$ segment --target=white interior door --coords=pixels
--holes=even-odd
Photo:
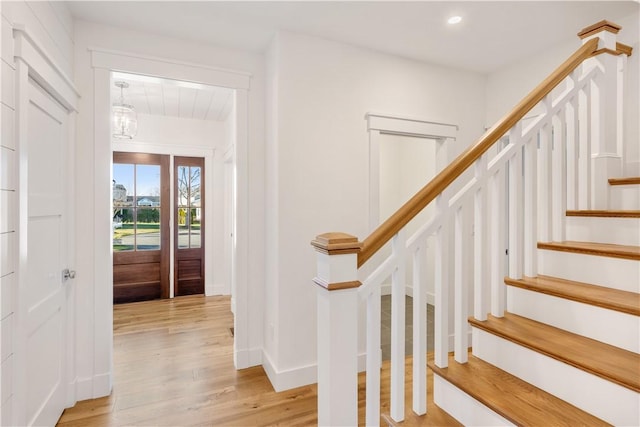
[[[65,280],[62,271],[66,263],[66,205],[65,201],[66,183],[66,159],[68,135],[67,111],[36,83],[30,79],[28,96],[27,127],[27,230],[26,276],[22,282],[21,299],[26,336],[26,420],[28,425],[55,425],[65,407],[65,358],[66,338],[65,327],[66,309]]]

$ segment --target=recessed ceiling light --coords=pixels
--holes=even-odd
[[[462,21],[462,17],[460,16],[453,16],[449,18],[447,22],[449,23],[447,24],[457,24],[461,22]]]

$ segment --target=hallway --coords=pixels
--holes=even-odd
[[[74,407],[64,411],[58,426],[167,425],[213,425],[314,424],[316,419],[316,394],[315,385],[275,394],[261,366],[236,372],[233,366],[233,339],[231,332],[233,317],[229,309],[229,297],[213,297],[192,296],[114,306],[114,389],[109,397],[80,402]]]
[[[204,426],[317,425],[317,397],[315,384],[279,393],[275,393],[261,366],[236,372],[233,366],[233,339],[231,331],[233,323],[229,297],[188,296],[179,298],[114,305],[114,390],[110,396],[81,402],[65,411],[57,425],[62,427],[81,426]],[[429,400],[428,417],[416,418],[410,410],[411,393],[407,392],[407,419],[404,424],[458,425]],[[383,414],[389,412],[389,362],[385,361],[382,368],[381,401]],[[364,374],[360,374],[359,383],[360,419],[364,421]],[[407,387],[411,388],[411,357],[407,361]],[[431,386],[431,374],[429,370],[428,381]],[[433,394],[430,386],[429,397]]]

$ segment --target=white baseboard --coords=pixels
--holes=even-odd
[[[317,364],[313,364],[286,370],[279,370],[275,365],[267,353],[263,351],[262,356],[262,366],[270,381],[275,391],[279,392],[311,384],[317,383]],[[363,372],[366,368],[366,354],[362,353],[358,355],[358,371]]]
[[[75,399],[78,401],[93,399],[110,395],[112,388],[112,382],[111,373],[105,373],[90,377],[77,378],[75,381]]]
[[[112,377],[111,372],[100,374],[94,376],[93,398],[97,398],[107,396],[111,394],[112,388]]]
[[[252,349],[238,350],[234,356],[236,369],[243,369],[255,366],[260,366],[263,362],[262,356],[263,352],[261,348],[254,348]]]
[[[207,296],[226,295],[230,295],[228,288],[225,284],[211,284],[207,283],[206,285],[205,283],[205,295]]]

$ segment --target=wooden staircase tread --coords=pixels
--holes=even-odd
[[[490,315],[486,321],[479,321],[473,318],[469,318],[469,322],[473,326],[585,371],[640,393],[640,354],[626,350],[529,319],[510,313],[505,313],[505,317],[499,318]]]
[[[536,277],[524,277],[521,279],[504,278],[506,284],[528,290],[558,297],[600,307],[633,315],[640,316],[640,294],[586,283],[573,281],[549,276],[540,275]]]
[[[636,260],[640,260],[640,246],[621,245],[590,242],[564,241],[562,242],[538,242],[537,249],[544,249],[593,255]]]
[[[640,184],[640,177],[624,177],[622,178],[610,178],[608,181],[610,185],[629,185]]]
[[[565,212],[567,216],[576,217],[604,217],[627,218],[640,218],[640,210],[569,210]]]
[[[544,425],[563,426],[583,425],[596,426],[608,426],[606,422],[506,372],[474,356],[470,356],[466,364],[459,364],[450,355],[448,368],[438,368],[432,363],[428,364],[435,374],[448,381],[500,415],[517,425],[540,426]]]

